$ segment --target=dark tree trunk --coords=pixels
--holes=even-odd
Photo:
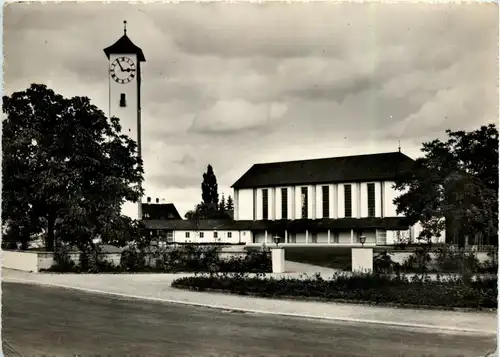
[[[55,246],[55,218],[51,215],[49,214],[47,218],[47,231],[46,244],[46,249],[49,251],[53,251]]]

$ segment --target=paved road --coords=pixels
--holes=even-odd
[[[177,357],[190,356],[329,356],[333,357],[376,356],[390,357],[394,356],[481,356],[495,344],[495,336],[443,334],[413,329],[394,328],[387,326],[349,323],[227,312],[183,305],[147,302],[85,293],[72,290],[14,283],[2,283],[2,316],[3,322],[2,339],[23,356],[83,356],[173,356]]]

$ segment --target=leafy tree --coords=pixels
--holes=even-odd
[[[129,216],[121,215],[110,220],[103,230],[101,234],[102,242],[105,243],[120,247],[123,247],[127,245],[127,243],[134,241],[139,241],[142,235],[142,230],[144,226],[142,222],[138,220],[132,220]]]
[[[416,160],[413,169],[405,172],[396,181],[395,188],[404,192],[394,200],[398,213],[402,213],[409,218],[411,224],[421,221],[423,230],[419,238],[428,240],[433,236],[439,236],[439,232],[446,228],[447,232],[459,246],[464,246],[466,237],[481,242],[498,243],[498,131],[494,123],[472,131],[446,131],[448,138],[445,142],[438,139],[423,144],[422,152],[426,155]]]
[[[32,84],[28,89],[3,97],[3,111],[7,118],[2,122],[3,131],[2,172],[3,176],[2,205],[2,223],[9,222],[14,227],[22,227],[25,236],[38,233],[45,229],[47,233],[46,248],[54,248],[55,232],[64,240],[80,244],[91,243],[92,239],[102,233],[108,223],[120,215],[120,207],[126,200],[136,202],[142,194],[142,163],[136,154],[136,143],[121,132],[118,118],[107,119],[103,112],[96,107],[85,97],[65,98],[44,85]]]
[[[223,193],[219,203],[219,211],[221,212],[225,212],[226,210],[226,201]]]

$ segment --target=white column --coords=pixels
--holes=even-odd
[[[351,229],[351,244],[354,244],[354,231],[355,230]]]
[[[309,232],[310,231],[306,230],[305,238],[306,240],[306,244],[310,243],[309,242]]]
[[[328,229],[327,234],[328,240],[328,244],[331,244],[331,231],[332,230]]]
[[[365,203],[361,201],[361,183],[357,183],[356,188],[357,209],[356,216],[357,218],[361,218],[361,205]],[[353,215],[354,217],[354,213],[353,211]]]
[[[234,189],[233,194],[233,218],[234,220],[238,220],[239,212],[239,201],[238,192],[240,192],[236,189]]]
[[[332,217],[335,219],[339,218],[338,217],[338,205],[339,197],[338,192],[339,184],[335,184],[333,185],[332,194],[332,200],[333,204],[332,209],[333,207],[333,213]]]
[[[286,229],[285,232],[285,243],[289,243],[288,233]]]
[[[255,189],[253,189],[253,220],[257,220],[257,190]]]
[[[268,242],[268,233],[266,229],[265,231],[265,243],[267,246]]]
[[[380,217],[382,217],[383,219],[385,212],[384,207],[385,197],[384,182],[381,182],[380,185],[380,202],[381,212]]]
[[[316,219],[317,217],[317,204],[316,189],[316,185],[312,185],[311,188],[311,193],[312,213],[311,217],[312,219]]]
[[[271,218],[272,220],[276,220],[276,187],[274,187],[271,189],[272,195],[272,211]]]

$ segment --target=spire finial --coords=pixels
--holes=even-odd
[[[398,152],[401,152],[401,144],[399,139],[398,142]]]
[[[127,21],[125,20],[123,21],[124,25],[124,35],[126,35],[127,31],[126,25],[127,27]]]

